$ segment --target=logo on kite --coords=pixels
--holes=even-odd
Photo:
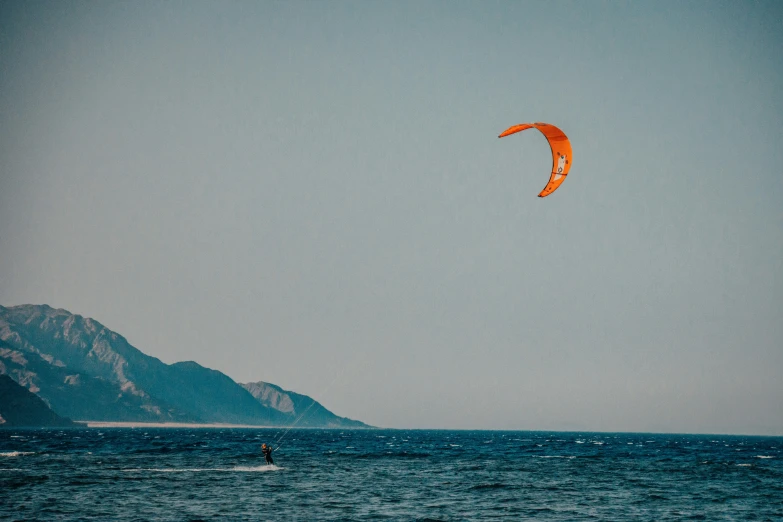
[[[499,135],[500,138],[532,128],[538,129],[546,138],[550,146],[553,160],[552,169],[549,181],[545,187],[539,195],[539,197],[546,197],[556,190],[562,183],[568,174],[571,165],[572,153],[570,142],[566,135],[558,128],[551,124],[536,122],[515,125],[506,130]]]
[[[562,177],[562,174],[564,170],[566,163],[566,156],[562,155],[558,152],[559,153],[556,153],[558,157],[558,167],[556,172],[558,176],[556,177]]]

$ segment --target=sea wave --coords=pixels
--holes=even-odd
[[[577,456],[559,455],[533,455],[530,457],[535,458],[547,458],[545,459],[552,458],[573,459]]]
[[[498,489],[504,489],[512,487],[503,483],[485,483],[483,484],[478,484],[469,488],[472,490],[477,490]]]
[[[10,452],[0,452],[0,457],[16,457],[21,456],[32,455],[35,453],[33,452],[16,451],[12,451]]]
[[[405,451],[397,452],[387,451],[381,453],[377,452],[357,454],[346,454],[345,457],[352,457],[358,459],[384,459],[395,458],[412,459],[427,458],[431,457],[431,453],[421,452],[411,452]]]

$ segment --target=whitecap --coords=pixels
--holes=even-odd
[[[756,455],[756,458],[765,459],[771,459],[775,458],[774,456]]]
[[[0,452],[0,457],[13,457],[29,455],[33,455],[35,453],[33,452],[16,451],[12,451],[10,452]]]

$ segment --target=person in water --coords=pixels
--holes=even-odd
[[[264,443],[262,445],[262,452],[265,458],[267,464],[272,465],[274,464],[272,457],[272,448]]]

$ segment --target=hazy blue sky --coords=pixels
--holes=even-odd
[[[0,304],[44,303],[97,319],[164,363],[193,360],[242,382],[263,380],[315,397],[336,413],[386,427],[541,429],[759,433],[783,434],[783,5],[774,1],[382,2],[3,2],[0,6]],[[536,198],[548,180],[551,157],[544,137],[534,130],[500,140],[496,136],[511,124],[533,121],[556,123],[570,136],[575,153],[570,177],[551,197]]]

